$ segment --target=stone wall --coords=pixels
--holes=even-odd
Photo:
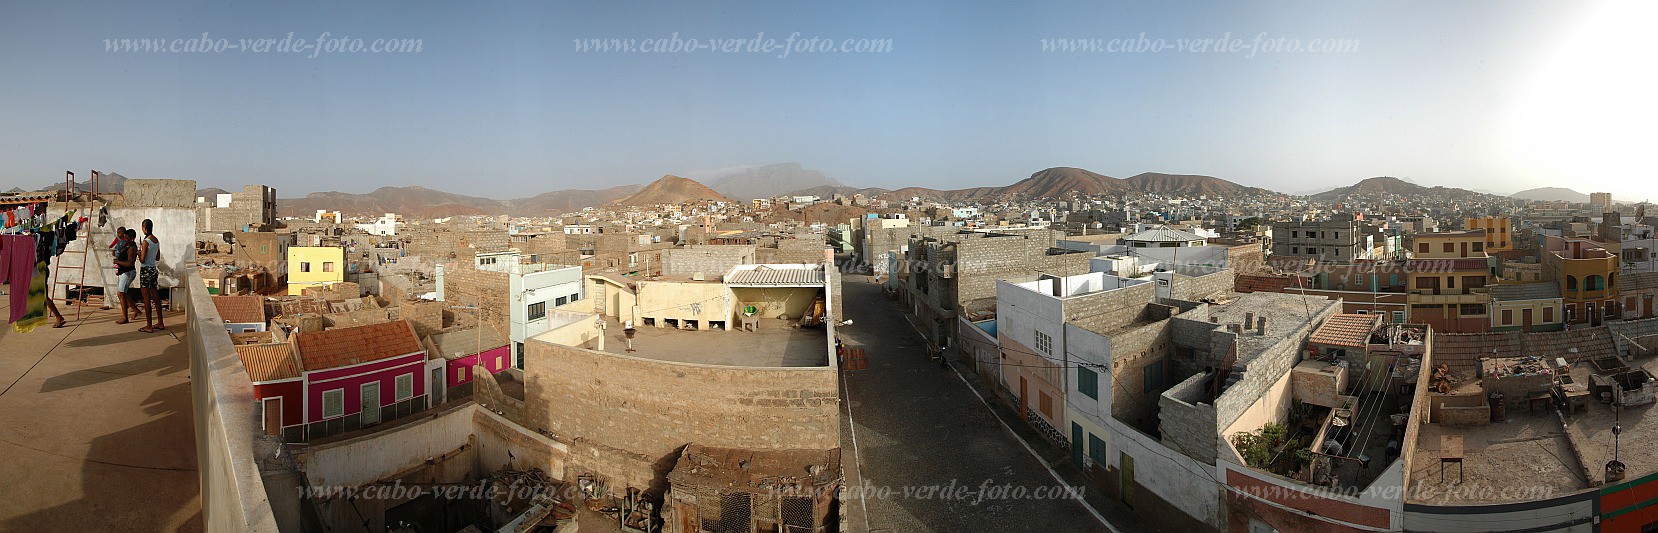
[[[742,245],[698,245],[690,247],[666,250],[662,253],[664,265],[663,274],[668,275],[691,275],[700,273],[710,280],[717,279],[738,265],[755,263],[755,247]]]
[[[658,479],[658,466],[671,466],[679,451],[688,443],[762,450],[839,448],[840,442],[840,410],[836,371],[831,367],[805,368],[764,368],[685,364],[605,353],[533,340],[526,345],[525,370],[528,425],[589,448],[587,454],[579,447],[573,449],[573,466],[642,486],[637,480]]]
[[[1217,422],[1217,412],[1214,405],[1198,402],[1204,397],[1209,375],[1193,375],[1165,392],[1158,398],[1159,412],[1159,422],[1158,427],[1163,445],[1180,452],[1203,464],[1213,464],[1219,451],[1220,431]]]
[[[1197,300],[1214,296],[1233,290],[1235,283],[1235,270],[1229,269],[1201,276],[1190,276],[1179,274],[1174,274],[1171,289],[1171,294],[1173,298],[1185,300]]]
[[[483,320],[493,325],[500,331],[508,331],[510,320],[509,297],[509,274],[502,272],[478,270],[467,266],[450,264],[445,267],[443,279],[444,300],[451,305],[470,305],[479,307]]]

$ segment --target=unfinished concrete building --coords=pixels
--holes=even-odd
[[[923,333],[932,349],[947,348],[957,333],[957,316],[966,316],[970,319],[989,316],[994,312],[997,280],[1022,278],[1039,274],[1066,276],[1090,272],[1090,253],[1054,248],[1054,232],[1045,228],[989,231],[968,231],[932,237],[911,237],[903,267],[896,276],[900,286],[899,299],[917,319]]]

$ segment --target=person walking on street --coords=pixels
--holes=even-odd
[[[153,222],[146,218],[141,225],[144,234],[138,252],[140,260],[139,279],[143,297],[141,302],[146,320],[146,326],[138,331],[147,333],[166,330],[158,290],[159,272],[157,267],[159,260],[159,240],[153,233]],[[155,315],[152,323],[152,306]]]

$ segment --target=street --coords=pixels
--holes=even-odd
[[[1080,483],[1081,475],[1060,464],[1056,468],[1067,483],[1062,485],[1032,451],[1042,454],[1050,464],[1064,459],[1066,453],[1046,443],[1032,440],[1030,449],[1009,430],[1026,432],[1028,440],[1038,437],[1003,408],[999,417],[955,371],[942,368],[926,356],[921,336],[892,301],[888,301],[867,276],[844,275],[843,285],[845,317],[855,323],[838,331],[848,345],[865,347],[870,368],[842,375],[850,415],[843,431],[848,489],[847,531],[901,531],[1110,531],[1093,510],[1074,499],[1070,483]],[[1085,499],[1119,531],[1149,530],[1129,510],[1091,489],[1083,488]]]

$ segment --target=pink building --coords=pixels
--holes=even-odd
[[[433,361],[442,361],[444,387],[448,389],[446,397],[468,394],[470,388],[457,390],[458,387],[471,383],[474,378],[475,366],[482,365],[485,371],[494,374],[505,370],[511,366],[510,342],[492,328],[487,327],[475,328],[436,334],[429,337],[428,354]]]
[[[427,355],[411,325],[403,320],[392,322],[298,334],[292,337],[301,366],[301,377],[304,386],[303,409],[307,438],[312,439],[370,426],[427,408],[427,385],[421,377]]]

